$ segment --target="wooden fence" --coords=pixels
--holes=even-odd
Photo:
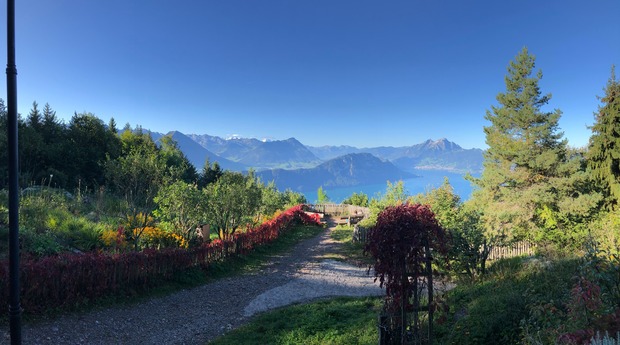
[[[365,216],[369,215],[369,208],[352,205],[342,204],[308,204],[309,211],[313,212],[322,213],[329,216],[341,217],[346,216]]]
[[[497,247],[492,248],[487,259],[488,261],[498,260],[504,258],[509,258],[521,256],[529,256],[535,254],[535,246],[528,242],[523,241],[517,242],[509,246],[505,246]]]
[[[530,256],[535,254],[536,250],[535,246],[528,242],[522,241],[509,246],[496,247],[492,248],[487,259],[489,261],[498,260],[504,258],[509,258],[523,256]],[[355,225],[352,236],[352,242],[365,243],[367,240],[369,228],[365,228],[358,225]]]
[[[364,243],[367,241],[368,233],[368,228],[363,227],[358,224],[356,224],[353,231],[352,238],[352,242],[357,243]]]

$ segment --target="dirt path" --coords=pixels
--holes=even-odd
[[[24,344],[204,344],[218,336],[245,323],[257,313],[277,307],[327,296],[351,295],[355,296],[383,294],[364,268],[359,268],[331,260],[322,260],[321,256],[334,250],[338,243],[329,238],[330,229],[326,229],[320,236],[299,243],[288,253],[274,258],[258,272],[219,280],[193,289],[181,291],[165,297],[156,298],[137,305],[112,308],[80,314],[69,315],[31,325],[24,325],[22,333]],[[4,335],[0,343],[9,344],[8,334]]]

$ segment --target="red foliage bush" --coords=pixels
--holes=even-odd
[[[196,267],[205,269],[212,263],[233,255],[247,253],[256,247],[274,241],[282,233],[299,224],[320,225],[318,218],[305,213],[300,205],[288,209],[276,218],[244,233],[237,234],[234,239],[227,241],[216,240],[196,248],[186,249],[145,250],[141,252],[133,252],[117,254],[97,253],[75,254],[64,254],[46,257],[41,259],[23,258],[20,267],[21,306],[31,313],[41,312],[47,308],[74,305],[82,301],[98,298],[112,293],[131,292],[148,289],[162,281],[172,279],[175,273]],[[6,302],[9,298],[9,281],[8,262],[3,260],[0,264],[0,298]]]
[[[375,275],[379,280],[381,285],[386,287],[386,301],[388,305],[395,308],[400,304],[402,292],[406,291],[406,298],[410,297],[412,281],[418,277],[402,278],[406,275],[417,272],[421,275],[425,258],[425,247],[427,243],[434,253],[445,253],[447,240],[445,231],[439,226],[432,211],[427,206],[418,204],[404,204],[387,208],[379,214],[376,225],[370,229],[368,240],[365,247],[365,252],[371,254],[375,261],[374,267]]]

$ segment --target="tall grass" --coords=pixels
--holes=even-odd
[[[550,262],[534,258],[513,258],[496,261],[489,269],[488,275],[477,282],[463,283],[447,293],[446,302],[449,309],[446,322],[435,327],[438,342],[442,344],[518,344],[527,343],[533,338],[542,339],[544,343],[554,343],[558,334],[554,333],[562,319],[553,315],[554,311],[560,313],[565,307],[578,265],[578,259],[567,259]]]

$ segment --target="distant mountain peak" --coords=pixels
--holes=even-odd
[[[441,138],[437,140],[428,139],[424,142],[422,144],[423,147],[431,149],[446,151],[462,150],[462,147],[461,147],[457,144],[448,140],[449,139],[443,138]]]

